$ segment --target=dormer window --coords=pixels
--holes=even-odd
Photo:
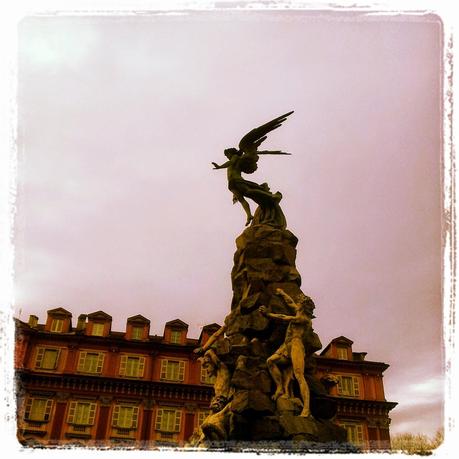
[[[105,337],[110,334],[111,325],[112,321],[112,317],[108,314],[103,311],[96,311],[98,312],[91,313],[87,315],[88,323],[85,328],[86,334],[90,336]]]
[[[58,333],[62,332],[63,328],[64,320],[62,319],[53,319],[51,323],[51,330],[49,331]]]
[[[47,311],[47,320],[45,326],[45,331],[55,333],[67,333],[72,330],[71,322],[72,314],[68,311],[60,307],[53,309]]]
[[[320,354],[322,356],[342,360],[352,360],[352,349],[353,341],[341,335],[340,337],[333,339],[325,348]]]
[[[149,333],[150,321],[144,317],[140,315],[136,315],[127,319],[126,339],[133,340],[149,340]]]
[[[181,338],[182,334],[181,330],[171,330],[170,341],[173,344],[181,344]]]
[[[134,340],[141,340],[143,337],[143,327],[138,326],[134,326],[132,327],[131,338]]]
[[[336,350],[337,354],[337,358],[341,360],[348,360],[348,348],[345,346],[337,346]]]
[[[92,327],[92,331],[91,335],[94,336],[103,336],[104,332],[104,324],[102,323],[93,323]]]
[[[187,324],[179,319],[175,319],[166,323],[163,336],[164,342],[174,344],[181,344],[186,343],[186,337],[188,328],[188,324]]]

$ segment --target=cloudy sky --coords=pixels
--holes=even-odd
[[[189,324],[189,336],[197,338],[203,325],[222,321],[230,309],[231,291],[230,274],[236,238],[243,230],[245,217],[240,205],[232,205],[224,171],[212,171],[211,161],[224,162],[223,149],[237,144],[246,131],[292,109],[296,112],[265,143],[266,148],[289,150],[291,157],[262,157],[252,180],[268,182],[274,191],[281,190],[289,229],[299,237],[297,266],[303,278],[302,290],[316,301],[315,327],[324,345],[340,334],[354,340],[354,351],[368,352],[367,359],[391,364],[385,375],[386,399],[400,403],[392,413],[391,433],[418,432],[433,435],[442,424],[443,376],[441,289],[441,115],[441,22],[434,16],[281,12],[209,13],[114,16],[40,16],[24,18],[19,25],[18,109],[18,188],[16,230],[15,314],[25,321],[33,313],[43,322],[48,308],[65,307],[76,316],[102,309],[113,316],[113,330],[124,330],[127,317],[140,313],[151,320],[153,334],[162,334],[165,321],[180,318]]]

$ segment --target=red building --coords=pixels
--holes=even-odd
[[[150,321],[140,315],[127,318],[125,332],[111,331],[112,317],[102,311],[78,317],[77,324],[73,328],[71,313],[62,308],[48,310],[46,324],[39,324],[37,317],[31,316],[28,323],[16,320],[16,345],[15,364],[17,375],[18,417],[18,440],[24,444],[56,445],[69,444],[116,446],[130,445],[139,448],[152,448],[163,445],[182,446],[209,413],[208,406],[213,393],[212,384],[192,351],[203,343],[220,325],[212,324],[204,327],[198,339],[188,338],[187,333],[188,325],[178,319],[166,323],[162,336],[150,335]],[[343,337],[333,340],[320,355],[315,356],[317,377],[329,380],[336,377],[338,384],[330,389],[330,394],[338,400],[338,410],[335,421],[347,428],[349,440],[367,449],[388,449],[390,445],[388,412],[397,404],[385,401],[382,375],[388,364],[366,361],[365,354],[352,352],[352,341]]]

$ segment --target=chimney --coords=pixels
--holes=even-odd
[[[83,331],[85,328],[87,315],[86,314],[82,314],[78,316],[76,331],[79,332]]]
[[[36,328],[38,323],[38,317],[34,315],[30,315],[29,317],[28,324],[31,328]]]

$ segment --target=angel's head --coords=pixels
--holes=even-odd
[[[241,154],[238,149],[234,148],[229,148],[224,150],[224,155],[229,159],[231,159],[233,156],[238,155],[238,156]]]

